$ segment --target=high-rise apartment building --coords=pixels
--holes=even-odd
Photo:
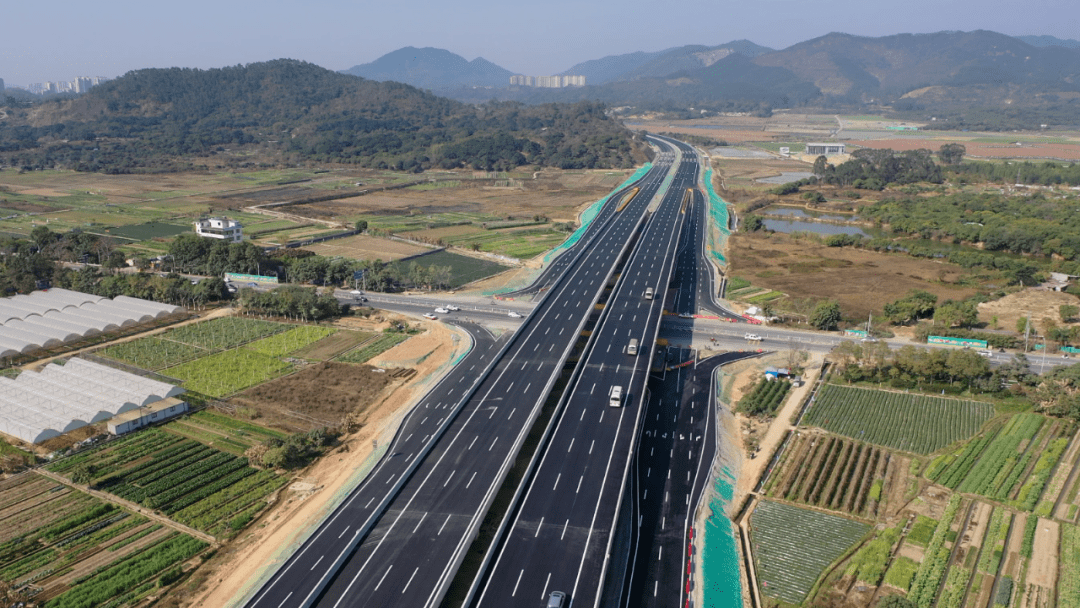
[[[515,75],[510,77],[510,85],[546,88],[560,88],[572,86],[585,86],[586,82],[586,77],[582,75],[542,76],[534,76]]]

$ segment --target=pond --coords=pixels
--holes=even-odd
[[[796,218],[808,218],[839,221],[858,221],[858,216],[851,214],[837,214],[821,213],[810,211],[797,207],[788,207],[778,206],[776,207],[769,207],[761,210],[760,213],[764,215],[789,217]]]
[[[872,235],[859,226],[830,224],[826,223],[792,220],[782,220],[765,217],[763,221],[765,228],[777,232],[785,233],[800,232],[807,232],[829,236],[839,234],[858,235],[870,238]]]

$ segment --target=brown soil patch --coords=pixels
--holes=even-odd
[[[1044,319],[1052,319],[1058,326],[1076,324],[1062,324],[1058,307],[1063,304],[1076,305],[1080,304],[1080,299],[1068,293],[1050,291],[1033,288],[1028,288],[995,301],[978,304],[979,320],[988,324],[988,328],[993,328],[993,320],[996,316],[998,327],[1010,331],[1015,329],[1018,320],[1030,314],[1034,330],[1042,332]]]
[[[924,549],[915,545],[905,542],[897,553],[898,556],[908,557],[908,558],[921,563],[924,557]]]
[[[357,235],[349,237],[324,242],[304,247],[317,254],[330,257],[344,257],[354,259],[391,261],[431,251],[431,249],[391,239],[364,235]]]
[[[323,362],[308,367],[292,375],[277,379],[248,390],[233,399],[233,403],[257,409],[267,424],[294,432],[308,430],[319,423],[309,420],[313,418],[326,424],[341,424],[349,414],[362,415],[391,380],[386,373],[380,373],[371,367],[332,362]]]
[[[1027,582],[1044,587],[1053,588],[1057,579],[1058,569],[1058,546],[1060,527],[1058,522],[1052,520],[1040,518],[1036,530],[1031,560],[1028,571]]]
[[[836,299],[847,317],[865,319],[870,312],[879,314],[885,304],[905,296],[911,289],[922,289],[935,294],[941,299],[962,299],[974,294],[977,290],[953,285],[968,272],[959,266],[942,262],[913,258],[900,254],[886,254],[857,249],[827,247],[811,240],[778,233],[766,234],[735,234],[729,239],[728,274],[748,279],[756,286],[766,287],[787,294],[790,303],[781,304],[781,308],[793,308],[795,313],[808,314],[812,309],[812,301],[801,307],[798,300]]]

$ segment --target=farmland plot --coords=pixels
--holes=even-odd
[[[1080,527],[1064,524],[1060,527],[1061,539],[1061,547],[1059,563],[1058,596],[1058,606],[1080,606]]]
[[[993,416],[993,407],[985,403],[870,389],[825,384],[818,393],[815,403],[806,414],[802,424],[820,427],[832,432],[889,448],[925,454],[938,450],[956,441],[973,436],[985,422]]]
[[[768,497],[805,503],[824,508],[859,515],[872,516],[879,511],[879,506],[889,489],[885,472],[891,457],[888,452],[875,446],[847,439],[804,433],[799,433],[791,442],[765,490]]]
[[[294,326],[288,324],[237,317],[222,317],[208,321],[179,327],[162,334],[167,339],[212,351],[228,349],[288,330]]]
[[[770,501],[762,501],[755,509],[751,519],[751,536],[758,577],[762,594],[793,603],[802,602],[824,569],[867,533],[869,526],[846,518],[821,513]]]
[[[18,518],[30,524],[17,526],[18,536],[7,535],[17,529],[10,527],[12,512],[0,517],[0,527],[5,533],[0,541],[0,581],[24,593],[40,605],[56,607],[98,605],[122,606],[133,605],[145,595],[134,590],[151,591],[157,587],[160,575],[180,560],[196,555],[207,545],[183,534],[169,533],[174,543],[186,547],[186,551],[167,557],[153,548],[167,535],[150,536],[161,525],[85,494],[64,489],[63,493],[56,491],[57,483],[31,472],[0,483],[0,505],[42,493],[70,496],[61,509],[56,501],[21,502]],[[123,571],[123,577],[117,565],[140,563],[138,571]],[[113,585],[102,584],[112,578]]]
[[[205,357],[163,370],[164,374],[184,381],[184,387],[214,397],[222,397],[266,381],[281,375],[291,368],[290,364],[271,356],[259,353],[243,348],[239,348]]]
[[[954,452],[936,460],[926,473],[929,478],[950,488],[964,493],[977,493],[1028,511],[1034,509],[1051,474],[1069,442],[1069,437],[1061,435],[1072,431],[1070,425],[1035,414],[1020,414],[1013,417],[999,430],[991,430]],[[1046,504],[1047,516],[1051,505]]]
[[[94,476],[92,483],[98,489],[170,516],[176,515],[178,521],[212,534],[229,536],[240,529],[256,513],[267,505],[265,498],[285,483],[285,479],[270,471],[259,471],[249,466],[247,459],[224,452],[199,441],[156,428],[134,433],[131,438],[90,449],[76,456],[80,460],[73,465],[65,461],[49,466],[55,472],[66,474],[78,467],[86,467]],[[244,423],[237,421],[237,432],[246,428]],[[273,432],[267,431],[266,436],[273,436]],[[212,416],[203,419],[215,420]]]

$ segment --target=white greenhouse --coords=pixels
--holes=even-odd
[[[37,443],[89,424],[106,420],[112,417],[185,392],[182,388],[166,383],[153,380],[74,357],[64,365],[50,364],[39,373],[24,371],[15,379],[0,377],[0,432],[30,443]]]
[[[182,312],[180,307],[120,295],[113,299],[58,288],[0,299],[0,358],[6,358],[83,339],[94,335],[148,322]]]

